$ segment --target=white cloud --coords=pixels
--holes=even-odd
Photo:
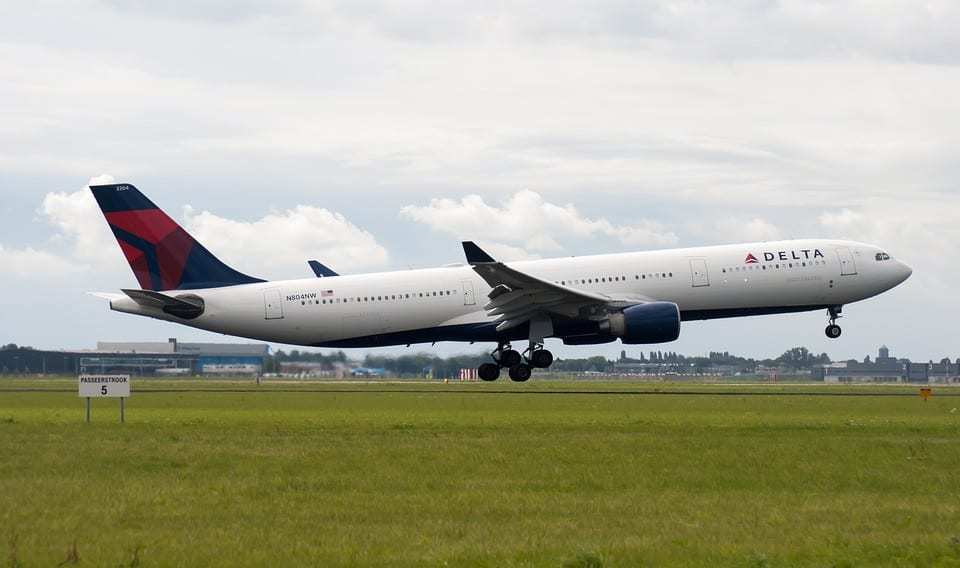
[[[0,265],[5,275],[26,279],[61,277],[84,269],[68,259],[47,251],[35,249],[31,247],[21,248],[7,248],[0,244]]]
[[[536,254],[530,253],[527,249],[508,245],[501,243],[485,240],[475,241],[479,246],[496,259],[502,261],[515,261],[534,260],[542,257]]]
[[[318,259],[340,273],[385,266],[388,256],[387,250],[377,242],[373,235],[348,221],[343,215],[321,208],[305,205],[299,205],[292,209],[271,213],[256,221],[241,221],[225,218],[207,211],[197,212],[188,206],[184,208],[185,229],[216,255],[239,270],[269,279],[277,277],[278,272],[302,276],[306,270],[306,260]]]
[[[188,206],[184,208],[184,228],[216,255],[237,268],[267,278],[274,278],[277,271],[299,276],[307,276],[306,260],[316,258],[340,271],[382,267],[387,262],[387,252],[370,233],[357,227],[340,214],[312,206],[299,205],[293,209],[270,214],[258,220],[248,222],[224,218],[208,211],[196,212]],[[53,192],[46,194],[38,211],[41,218],[54,228],[54,233],[40,246],[21,248],[0,247],[0,266],[5,266],[4,271],[22,278],[48,275],[94,268],[100,273],[128,274],[129,268],[89,188],[85,187],[75,192]],[[87,185],[113,183],[113,176],[101,175],[90,179]]]
[[[955,248],[960,239],[960,211],[955,207],[946,207],[942,202],[918,200],[897,200],[889,201],[878,200],[873,204],[855,209],[847,208],[822,213],[817,220],[823,232],[828,236],[856,240],[884,247],[891,253],[914,268],[914,278],[927,294],[932,286],[944,291],[953,289],[960,273],[955,261]]]
[[[85,187],[75,192],[53,192],[46,194],[37,212],[45,222],[54,228],[53,234],[41,244],[33,246],[15,247],[0,245],[0,265],[5,273],[23,279],[31,279],[55,277],[96,267],[99,272],[115,272],[127,267],[122,255],[115,254],[117,245],[89,189]],[[113,176],[102,175],[90,179],[87,185],[113,182]]]
[[[127,265],[122,255],[116,254],[117,244],[88,186],[113,183],[115,177],[106,174],[91,178],[83,188],[75,192],[52,192],[45,195],[39,212],[57,231],[46,246],[57,250],[60,255],[69,255],[76,261],[106,269],[118,270]]]
[[[545,201],[538,193],[525,189],[514,194],[500,206],[487,204],[480,195],[470,195],[458,201],[444,198],[432,199],[427,206],[408,205],[401,209],[402,216],[427,225],[435,230],[452,234],[463,239],[494,238],[500,243],[520,244],[527,250],[549,252],[563,251],[563,240],[603,236],[614,238],[629,246],[662,246],[676,244],[678,237],[654,220],[640,219],[633,225],[616,225],[604,218],[593,219],[583,216],[573,204],[559,205]]]
[[[847,231],[862,224],[864,219],[864,214],[845,208],[839,211],[833,212],[824,212],[818,218],[818,222],[824,227],[829,230],[838,231]]]
[[[954,1],[895,2],[778,0],[707,3],[698,0],[572,3],[485,3],[285,1],[269,3],[205,0],[199,5],[113,0],[93,3],[8,3],[0,20],[0,106],[6,110],[0,125],[0,238],[7,255],[45,253],[93,267],[84,280],[102,276],[107,286],[132,276],[87,191],[52,194],[31,223],[41,195],[94,172],[109,171],[146,186],[183,178],[204,192],[204,204],[231,199],[231,219],[259,220],[266,186],[275,204],[315,204],[320,183],[329,189],[322,204],[345,215],[390,216],[402,204],[420,205],[424,216],[440,213],[430,197],[451,197],[451,213],[464,206],[463,195],[477,193],[482,223],[462,219],[464,236],[497,241],[483,244],[503,258],[609,249],[613,240],[631,248],[669,246],[674,230],[685,244],[799,236],[846,236],[883,245],[917,269],[895,306],[904,320],[924,312],[934,319],[916,344],[946,343],[957,309],[926,300],[944,296],[920,285],[934,277],[946,287],[960,276],[953,264],[960,207],[960,115],[954,108],[960,93],[960,4]],[[544,197],[532,210],[545,215],[557,203],[561,220],[513,239],[500,236],[526,230],[495,217],[509,208],[496,200],[528,186]],[[417,246],[402,224],[385,223],[376,236],[399,251],[415,250],[416,257],[395,258],[396,264],[439,264],[450,258]],[[239,269],[282,271],[255,255],[229,258]],[[48,295],[36,291],[24,300],[60,318],[46,303]],[[297,254],[330,254],[296,241]],[[590,215],[562,216],[571,201]],[[653,223],[630,220],[629,211],[638,211]],[[300,257],[288,269],[308,275]],[[421,221],[448,234],[456,227]]]
[[[782,234],[778,228],[767,220],[761,218],[745,219],[731,217],[716,222],[716,231],[726,242],[745,241],[770,241],[782,239]]]

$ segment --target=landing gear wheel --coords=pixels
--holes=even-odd
[[[836,339],[840,337],[842,332],[841,328],[835,322],[842,317],[842,310],[843,306],[838,305],[828,307],[829,323],[825,330],[825,335],[831,339]]]
[[[494,381],[498,379],[500,374],[500,370],[499,366],[493,363],[483,363],[478,368],[478,375],[481,380],[486,381]]]
[[[553,362],[554,358],[551,352],[545,349],[540,349],[533,352],[530,357],[530,363],[533,367],[540,368],[548,368]]]
[[[522,363],[522,359],[521,355],[517,350],[510,349],[502,351],[497,362],[501,367],[512,368]]]
[[[515,382],[525,382],[531,377],[531,367],[523,362],[514,366],[509,369],[509,378]]]

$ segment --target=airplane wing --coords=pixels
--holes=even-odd
[[[540,316],[554,314],[573,318],[598,319],[606,316],[609,311],[651,301],[647,298],[615,298],[604,294],[577,289],[547,281],[515,269],[495,260],[471,240],[462,243],[468,264],[491,286],[490,301],[483,306],[488,315],[497,317],[497,331],[504,331],[523,324]]]
[[[321,263],[316,260],[309,260],[308,263],[314,273],[318,278],[327,277],[339,276],[340,275],[328,267]]]

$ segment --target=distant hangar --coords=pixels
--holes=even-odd
[[[268,344],[246,343],[200,343],[178,342],[174,337],[165,342],[98,342],[96,350],[64,351],[53,351],[19,347],[10,347],[0,350],[0,373],[29,374],[72,374],[87,373],[98,374],[117,373],[141,376],[216,375],[261,375],[270,352]]]

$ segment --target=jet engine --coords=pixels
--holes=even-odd
[[[681,320],[678,306],[670,302],[650,302],[629,307],[619,313],[612,314],[600,324],[600,331],[607,334],[620,338],[624,344],[640,344],[672,342],[679,337]]]

